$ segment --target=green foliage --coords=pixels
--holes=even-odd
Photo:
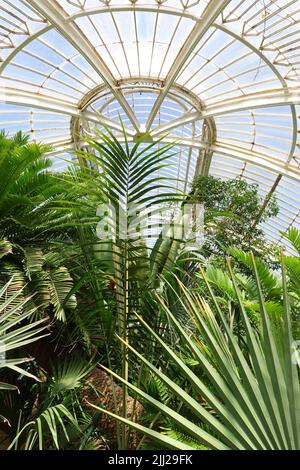
[[[26,310],[26,306],[30,300],[30,297],[23,297],[21,292],[11,292],[10,289],[14,282],[13,277],[9,282],[2,287],[0,291],[0,352],[1,356],[0,361],[0,378],[5,377],[5,371],[8,369],[24,376],[38,380],[37,377],[33,376],[25,367],[20,367],[21,364],[25,364],[33,360],[28,357],[11,357],[13,351],[15,352],[21,348],[42,338],[45,336],[45,323],[47,319],[43,319],[30,323],[30,319],[36,309],[32,309]],[[0,382],[0,390],[18,390],[17,386],[9,384],[5,382]]]
[[[77,304],[75,295],[69,295],[73,287],[73,280],[66,267],[57,264],[53,264],[47,255],[38,247],[13,245],[6,240],[1,240],[0,244],[7,247],[0,259],[0,286],[3,286],[13,275],[14,281],[10,286],[10,290],[23,292],[23,295],[34,293],[35,295],[28,304],[28,308],[34,306],[36,307],[35,317],[43,316],[46,310],[50,317],[54,315],[55,319],[66,321],[66,312],[74,310]]]
[[[258,334],[251,324],[244,307],[237,281],[229,263],[229,271],[232,284],[237,297],[241,316],[244,324],[246,348],[240,347],[215,296],[208,280],[204,277],[216,314],[211,309],[208,303],[196,293],[191,293],[182,284],[178,299],[195,323],[195,332],[192,338],[180,324],[163,299],[159,299],[162,309],[177,330],[182,344],[190,351],[191,356],[196,358],[204,371],[207,382],[198,375],[183,361],[179,350],[160,336],[139,316],[139,320],[149,333],[161,346],[180,374],[184,374],[192,389],[190,393],[178,385],[166,370],[162,370],[150,362],[135,349],[129,345],[130,351],[143,362],[144,366],[166,384],[193,416],[193,420],[187,419],[185,415],[162,403],[132,384],[128,384],[132,391],[155,407],[181,429],[199,443],[213,449],[298,449],[300,444],[299,408],[300,400],[300,389],[297,367],[292,360],[293,355],[289,297],[287,290],[285,267],[282,261],[283,307],[280,341],[281,348],[277,349],[278,339],[274,335],[266,309],[262,288],[255,260],[252,260],[263,332]],[[147,435],[167,446],[171,445],[163,433],[138,427]],[[173,448],[181,449],[182,445],[179,439],[175,445],[173,435],[172,440]],[[137,430],[136,424],[127,422]],[[213,413],[209,411],[205,405],[209,405]],[[117,378],[116,374],[111,372],[113,376]],[[210,354],[206,354],[206,347]]]
[[[24,426],[17,434],[10,445],[10,449],[14,448],[18,449],[19,440],[26,431],[26,442],[20,447],[26,450],[33,450],[37,441],[38,443],[38,450],[43,450],[45,447],[45,440],[48,440],[48,444],[47,447],[49,448],[49,438],[53,441],[54,446],[57,450],[60,449],[60,439],[62,434],[67,441],[71,440],[65,422],[66,421],[80,432],[80,429],[75,417],[70,413],[64,404],[57,404],[49,407],[45,410],[33,421],[31,421]]]
[[[51,160],[45,157],[45,152],[49,150],[49,146],[29,143],[29,137],[19,132],[12,138],[8,138],[3,131],[0,134],[0,233],[2,237],[15,242],[20,240],[31,231],[34,231],[34,216],[32,210],[38,202],[43,202],[43,192],[51,181],[51,176],[48,171],[52,164]]]
[[[78,152],[78,162],[72,162],[67,172],[58,175],[51,172],[51,162],[45,155],[47,147],[29,143],[28,138],[19,133],[11,139],[0,134],[0,342],[3,337],[8,347],[9,359],[0,371],[2,383],[0,414],[7,420],[2,427],[11,437],[11,449],[42,449],[99,448],[101,437],[97,414],[93,417],[84,410],[82,388],[96,358],[115,370],[111,375],[122,384],[122,415],[116,418],[122,423],[118,430],[118,448],[126,448],[128,441],[127,425],[145,434],[138,447],[185,449],[282,449],[299,448],[299,383],[297,370],[291,362],[292,340],[299,332],[300,272],[299,257],[286,257],[282,262],[282,276],[269,255],[270,248],[265,242],[259,223],[278,214],[275,197],[263,202],[259,197],[257,187],[239,179],[225,181],[210,177],[196,177],[190,196],[175,191],[176,183],[160,176],[160,169],[167,167],[172,147],[142,136],[131,145],[123,128],[123,145],[107,127],[103,126],[86,138],[87,150]],[[141,227],[149,212],[163,204],[167,207],[174,202],[180,207],[189,202],[204,204],[206,240],[205,246],[193,246],[176,235],[175,225],[184,223],[183,215],[168,230],[168,238],[159,237],[160,226],[147,227],[159,236],[155,244],[148,244]],[[128,392],[143,402],[146,409],[142,423],[131,423],[126,413]],[[300,234],[293,228],[285,236],[300,254]],[[118,218],[111,222],[102,211],[110,203]],[[233,260],[229,270],[224,267],[224,253]],[[140,232],[134,232],[136,213],[139,213]],[[249,247],[262,256],[254,262]],[[48,320],[49,339],[45,341],[43,331]],[[102,409],[108,415],[114,418],[114,413]],[[121,342],[114,337],[117,331]]]
[[[35,386],[31,393],[35,392],[35,403],[34,410],[26,417],[20,409],[18,429],[10,445],[10,448],[21,448],[25,450],[38,449],[62,449],[67,447],[72,441],[79,442],[86,428],[91,424],[88,416],[83,409],[80,400],[80,389],[84,382],[85,377],[92,370],[92,364],[88,362],[83,357],[75,356],[67,360],[54,366],[45,380]]]
[[[300,234],[299,230],[294,227],[291,227],[287,232],[287,233],[282,232],[282,234],[285,240],[287,240],[292,246],[296,252],[300,255]]]
[[[48,313],[53,312],[56,319],[66,320],[65,310],[76,308],[76,299],[72,295],[66,302],[66,297],[73,286],[73,282],[69,272],[62,262],[54,265],[47,255],[45,248],[47,240],[44,235],[42,241],[37,241],[37,237],[42,238],[38,230],[40,219],[37,209],[44,201],[49,188],[56,185],[56,179],[50,172],[52,161],[44,155],[49,150],[48,146],[29,143],[29,137],[18,133],[10,139],[1,131],[0,136],[0,274],[0,285],[3,286],[13,275],[14,281],[10,288],[27,293],[35,293],[35,297],[28,306],[34,305],[39,307],[36,312],[36,316],[43,315],[48,307]]]
[[[61,364],[59,364],[54,368],[52,376],[50,380],[51,396],[55,396],[59,394],[70,390],[74,390],[80,387],[82,383],[82,379],[91,371],[93,367],[82,358],[78,357],[74,357]]]
[[[258,226],[259,222],[264,222],[270,218],[276,216],[279,210],[275,197],[273,196],[266,202],[259,197],[258,190],[258,185],[248,183],[244,180],[239,178],[224,180],[211,176],[197,176],[194,180],[192,186],[191,198],[199,204],[203,204],[205,212],[206,228],[206,242],[204,247],[208,252],[217,255],[225,253],[226,247],[231,246],[245,250],[251,249],[261,255],[267,255],[266,242],[262,231]],[[211,220],[212,215],[216,216]]]

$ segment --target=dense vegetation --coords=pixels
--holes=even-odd
[[[19,133],[9,140],[2,132],[0,141],[0,448],[19,449],[191,449],[300,449],[299,385],[297,343],[299,332],[300,277],[300,235],[295,228],[284,235],[296,254],[289,257],[265,240],[258,224],[278,214],[276,199],[260,200],[256,186],[239,179],[224,181],[208,176],[195,178],[189,195],[174,190],[176,183],[160,176],[160,169],[167,166],[172,146],[140,141],[122,144],[105,128],[86,139],[89,151],[80,151],[66,173],[54,174],[45,146],[29,143],[28,138]],[[197,205],[204,209],[203,241],[198,238]],[[188,226],[194,229],[187,238],[182,228]],[[162,226],[162,221],[170,220],[167,226]]]

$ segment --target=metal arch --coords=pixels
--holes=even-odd
[[[254,164],[274,172],[276,175],[281,174],[297,181],[300,182],[300,169],[299,169],[277,159],[272,156],[244,149],[240,147],[216,141],[216,143],[210,144],[209,148],[212,152],[232,158],[236,160],[243,161]],[[195,141],[192,139],[179,139],[174,136],[168,136],[162,140],[167,143],[172,143],[190,147],[190,146],[201,149],[206,148],[207,144],[201,141]]]
[[[186,124],[197,120],[249,109],[273,107],[282,106],[300,104],[300,87],[296,87],[289,90],[281,88],[276,90],[269,90],[246,95],[228,100],[224,100],[207,106],[203,109],[203,103],[198,103],[199,109],[202,108],[202,111],[188,112],[179,118],[173,120],[168,123],[158,127],[151,132],[153,136],[166,132],[178,126]],[[293,115],[294,126],[293,148],[295,148],[295,144],[297,133],[297,128],[295,128],[296,116],[294,110]],[[183,93],[182,98],[188,100],[190,95],[188,90],[179,90]],[[134,89],[133,85],[129,89]],[[152,90],[156,92],[158,90]]]
[[[251,151],[241,148],[237,146],[233,146],[228,144],[217,142],[211,146],[211,150],[216,153],[222,155],[233,158],[233,159],[245,161],[267,169],[272,172],[272,171],[277,175],[281,174],[297,181],[300,182],[300,169],[294,167],[271,156],[257,152]]]
[[[80,119],[99,124],[99,123],[107,126],[113,129],[118,131],[123,132],[123,128],[122,125],[117,122],[113,121],[112,119],[108,118],[101,114],[96,112],[86,111],[82,113],[79,113],[79,117]],[[124,125],[124,129],[127,135],[133,136],[136,134],[133,130],[129,128]]]
[[[291,166],[279,161],[271,156],[252,151],[248,151],[237,146],[232,146],[217,142],[214,144],[210,144],[208,149],[212,152],[229,157],[230,157],[239,161],[243,161],[255,164],[277,174],[281,174],[297,181],[300,182],[300,169]],[[192,139],[179,139],[176,137],[169,136],[162,140],[167,143],[172,143],[189,147],[193,147],[201,149],[207,148],[207,144],[201,141],[197,142]]]
[[[276,176],[280,174],[296,181],[300,183],[300,169],[277,159],[270,155],[263,153],[256,152],[242,148],[241,147],[216,141],[218,142],[209,145],[209,150],[217,154],[221,155],[240,161],[248,162],[273,172]],[[201,150],[206,149],[208,144],[200,140],[196,140],[188,138],[181,138],[177,136],[172,136],[170,135],[163,138],[162,143],[168,143]],[[124,141],[124,136],[121,134],[115,136],[122,142]],[[130,136],[128,139],[129,142],[134,142],[134,137]]]
[[[105,5],[84,10],[83,10],[66,17],[66,21],[69,23],[81,17],[110,12],[134,11],[151,12],[157,13],[158,12],[187,18],[192,20],[197,21],[198,17],[186,10],[182,10],[167,6],[163,4],[157,5],[133,4],[131,5]],[[0,75],[6,67],[19,51],[25,47],[33,40],[54,28],[52,25],[48,25],[27,38],[26,40],[20,43],[4,61],[0,66]]]
[[[161,79],[140,75],[142,76],[125,77],[117,81],[120,87],[125,92],[129,91],[131,92],[135,90],[155,93],[159,94],[163,85],[163,81]],[[187,103],[196,110],[200,111],[204,108],[204,104],[198,96],[183,86],[175,83],[170,89],[168,94],[173,100],[182,105],[181,100]],[[79,107],[83,109],[90,105],[95,99],[109,95],[111,92],[103,83],[93,89],[86,95],[82,99],[79,103]],[[115,99],[113,97],[107,101],[107,103],[111,102]]]
[[[196,17],[188,12],[182,13],[178,10],[167,7],[161,8],[151,7],[147,5],[121,6],[112,6],[105,6],[83,11],[67,18],[67,23],[71,22],[73,18],[87,15],[99,12],[119,11],[136,9],[142,11],[161,11],[167,13],[178,15],[182,14],[196,20]],[[283,88],[287,87],[285,81],[272,62],[262,53],[248,41],[241,36],[235,33],[223,25],[214,22],[213,26],[225,32],[244,44],[255,53],[267,64],[282,83]],[[53,26],[49,25],[37,32],[28,38],[15,49],[0,66],[0,73],[2,73],[5,68],[11,61],[15,55],[33,40],[44,34],[44,33],[53,28]],[[274,98],[272,101],[272,106],[280,105],[283,101],[277,102]],[[291,96],[288,100],[287,104],[293,105],[293,99]],[[256,107],[269,105],[267,103],[261,102],[261,104],[257,103]],[[244,102],[243,109],[246,109],[248,103]],[[254,103],[249,102],[249,106],[255,107]],[[156,80],[157,83],[163,84],[162,80]],[[223,112],[231,112],[229,108]],[[143,77],[137,77],[136,78],[141,80]],[[188,94],[188,89],[184,91]],[[255,95],[256,100],[259,95]],[[122,82],[119,80],[118,84]],[[224,101],[225,106],[226,101]]]
[[[279,173],[276,178],[270,190],[267,194],[266,196],[259,215],[258,216],[253,226],[254,229],[258,223],[259,223],[264,210],[266,207],[272,196],[276,191],[281,180],[282,180],[283,174]],[[297,140],[297,117],[295,107],[296,106],[292,105],[291,108],[293,124],[293,134],[291,147],[289,156],[286,162],[288,164],[289,164],[293,157],[295,151]],[[279,243],[282,238],[282,235],[277,242]]]
[[[189,101],[188,102],[186,97],[173,93],[170,92],[168,96],[175,102],[180,106],[186,110],[188,109],[187,103],[190,107],[194,107],[196,106]],[[133,93],[137,90],[139,92],[150,93],[154,93],[158,94],[158,90],[150,88],[146,86],[137,87],[131,86],[128,85],[123,88],[125,96],[127,95],[125,94]],[[105,108],[114,102],[115,98],[113,96],[109,96],[111,97],[103,104],[102,105],[99,110],[100,114],[104,113]],[[102,98],[108,95],[109,95],[109,93],[105,93],[98,97],[97,95],[95,100],[96,102],[98,98]],[[184,103],[180,100],[184,100]],[[91,105],[94,103],[90,103]]]
[[[36,93],[10,88],[0,88],[0,102],[14,105],[25,106],[41,109],[51,112],[67,115],[76,118],[80,118],[87,119],[92,122],[96,123],[100,122],[118,131],[122,131],[122,126],[116,122],[100,114],[92,112],[86,112],[82,113],[78,106],[68,102]],[[129,135],[134,135],[135,132],[127,128],[126,130]]]
[[[200,112],[196,111],[194,112],[188,112],[177,118],[171,120],[165,124],[160,125],[154,129],[151,133],[152,136],[155,137],[161,134],[164,134],[177,127],[197,121],[197,120],[202,119],[202,115]]]
[[[255,54],[259,56],[261,60],[265,62],[277,77],[281,83],[284,90],[287,90],[288,88],[286,81],[273,63],[264,54],[241,35],[240,36],[222,24],[216,23],[213,25],[218,29],[228,34],[238,41],[244,44],[248,49],[252,50]],[[295,106],[295,103],[290,103],[290,107],[292,116],[293,126],[292,140],[290,152],[288,158],[286,162],[288,164],[292,159],[295,151],[297,139],[297,118]],[[269,201],[271,197],[275,192],[282,178],[283,174],[279,173],[270,190],[266,196],[264,201],[263,208],[265,208]],[[259,216],[254,226],[255,227],[259,222],[260,218]],[[299,97],[300,95],[300,87],[299,89]]]
[[[174,101],[181,105],[184,104],[179,100],[183,100],[186,104],[187,103],[195,109],[200,111],[203,107],[203,104],[200,98],[192,92],[184,87],[178,84],[173,84],[168,93],[168,95]],[[160,93],[162,85],[162,80],[158,78],[145,79],[141,76],[140,81],[144,81],[148,82],[153,85],[158,85],[158,88],[152,88],[148,86],[143,87],[139,87],[136,83],[134,85],[129,83],[127,84],[128,79],[124,79],[120,80],[120,84],[123,91],[138,89],[140,91],[152,92],[158,94]]]
[[[201,138],[204,145],[204,147],[199,153],[198,159],[195,172],[195,176],[199,175],[203,175],[207,176],[209,173],[210,166],[213,155],[212,146],[216,142],[217,134],[216,125],[214,119],[210,117],[204,119],[202,129],[202,134]]]
[[[237,34],[233,31],[223,25],[224,24],[214,23],[213,26],[231,36],[236,40],[244,44],[247,48],[251,50],[263,60],[269,67],[277,77],[280,82],[281,82],[283,89],[288,89],[286,81],[282,76],[273,63],[258,49],[242,36]],[[293,138],[289,160],[291,159],[295,149],[296,144],[297,130],[296,119],[295,106],[294,108],[295,103],[293,101],[288,103],[291,107],[292,114],[293,120]],[[267,98],[267,103],[261,103],[261,106],[267,107],[268,103],[270,103],[269,98]],[[281,103],[276,103],[273,101],[272,105],[275,106],[283,104]],[[258,102],[256,107],[260,107]],[[300,87],[299,89],[299,97],[300,95]]]
[[[193,131],[191,137],[193,141],[195,137],[195,122],[202,117],[201,111],[204,106],[203,102],[198,97],[188,90],[181,86],[173,85],[168,94],[173,99],[185,109],[185,113],[183,115],[157,127],[151,131],[152,137],[156,137],[182,125],[193,123]],[[203,132],[202,136],[203,148],[199,149],[199,156],[197,165],[203,167],[203,172],[208,173],[210,161],[212,156],[209,146],[216,141],[216,126],[212,117],[204,118],[203,127]],[[158,89],[153,87],[153,85],[159,85],[159,81],[145,77],[130,77],[126,79],[122,79],[121,85],[125,91],[131,92],[135,90],[155,93],[159,93]],[[87,97],[82,100],[80,106],[83,109],[92,104],[95,99],[97,100],[97,95],[102,97],[107,95],[107,89],[101,85],[92,90]],[[100,109],[100,114],[104,114],[105,108],[115,99],[112,97],[104,103]],[[189,163],[193,150],[193,146],[189,146],[189,160],[187,166],[186,176],[188,175]],[[88,118],[88,112],[83,112],[82,117]],[[191,112],[191,107],[196,110]],[[188,181],[185,181],[186,188]],[[149,82],[147,88],[146,83]]]
[[[60,6],[53,0],[26,0],[28,4],[34,8],[56,28],[64,38],[66,38],[72,45],[76,49],[80,52],[85,59],[103,79],[107,84],[118,101],[128,116],[134,127],[139,132],[139,124],[137,119],[128,103],[118,87],[118,84],[111,73],[109,69],[88,40],[83,35],[78,27],[74,23],[68,22],[68,16]]]
[[[97,123],[100,121],[104,124],[118,131],[122,131],[121,125],[114,121],[106,117],[101,113],[86,110],[86,107],[96,98],[99,91],[98,86],[94,93],[92,90],[88,98],[84,97],[79,104],[73,104],[67,101],[57,99],[53,97],[44,95],[43,94],[6,87],[0,90],[0,102],[16,105],[32,107],[45,110],[56,113],[63,114]],[[203,118],[198,110],[194,112],[188,112],[179,118],[177,118],[162,126],[157,127],[152,133],[153,136],[157,135],[181,125]],[[190,101],[190,95],[183,95],[184,91],[180,90],[182,94],[181,98],[192,107],[195,104]],[[135,135],[135,131],[126,127],[127,134],[132,136]],[[200,107],[200,101],[197,106]],[[183,106],[185,103],[179,103]]]
[[[159,7],[134,4],[136,5],[114,5],[102,6],[82,11],[70,16],[66,16],[66,21],[69,23],[78,17],[86,16],[98,13],[114,12],[121,11],[131,11],[133,10],[149,12],[153,11],[172,14],[174,15],[187,17],[196,21],[198,17],[186,11],[184,12],[174,8],[161,5]],[[287,87],[286,82],[271,61],[260,51],[248,41],[246,39],[232,31],[223,25],[215,23],[212,26],[226,33],[244,44],[257,55],[269,66],[285,88]],[[53,26],[48,25],[35,33],[28,38],[13,50],[13,51],[4,61],[0,66],[0,75],[17,53],[23,49],[32,41],[53,28]],[[163,81],[160,79],[154,79],[158,85],[159,82],[163,87]],[[142,77],[131,77],[131,80],[138,79],[142,80]],[[118,85],[124,80],[118,80]],[[34,0],[26,0],[29,2]]]
[[[0,67],[0,75],[2,74],[4,70],[10,63],[15,56],[34,40],[36,39],[45,33],[46,33],[52,29],[54,27],[50,25],[46,25],[48,26],[42,28],[38,31],[30,36],[24,41],[19,44],[8,56],[1,64]]]
[[[267,90],[225,100],[208,105],[203,111],[203,117],[216,116],[249,109],[273,107],[279,106],[300,104],[300,86],[290,89],[286,89],[282,88],[273,90]]]
[[[291,148],[289,156],[287,162],[290,162],[292,159],[296,148],[297,140],[297,132],[298,134],[297,127],[297,116],[296,112],[295,105],[292,105],[291,108],[292,117],[293,125],[293,134]]]
[[[79,115],[79,110],[77,106],[67,101],[57,99],[53,97],[40,94],[33,92],[17,89],[9,87],[0,87],[0,102],[5,103],[16,105],[40,108],[50,111],[70,115]]]
[[[288,88],[285,80],[271,61],[258,49],[242,36],[238,34],[237,34],[222,24],[218,23],[214,23],[213,25],[215,28],[220,30],[224,32],[232,37],[236,40],[242,43],[249,49],[257,55],[268,65],[279,80],[284,88]]]
[[[151,131],[151,135],[154,137],[182,125],[194,122],[199,119],[202,119],[201,110],[204,106],[203,102],[198,97],[188,90],[181,86],[175,85],[169,91],[168,96],[183,108],[186,112],[178,118],[173,119],[163,125],[157,127]],[[159,93],[161,81],[153,78],[146,77],[140,76],[142,77],[131,77],[120,79],[120,85],[124,91],[125,97],[127,92],[141,91],[149,93],[150,92],[158,94]],[[90,112],[85,110],[91,105],[98,99],[111,94],[110,90],[104,85],[99,85],[85,95],[78,105],[82,112],[81,117],[84,119],[89,120]],[[99,110],[100,116],[104,116],[104,111],[107,106],[115,100],[114,96],[110,96]],[[135,135],[134,131],[128,128],[126,128],[128,135]],[[192,108],[196,111],[187,111]],[[90,114],[95,118],[95,113]],[[154,88],[155,84],[158,88]],[[118,130],[121,130],[120,125]]]
[[[220,13],[226,6],[230,0],[210,0],[200,19],[198,21],[191,32],[176,58],[170,69],[164,82],[164,86],[157,99],[149,116],[146,126],[146,130],[149,131],[159,109],[170,88],[171,88],[182,68],[201,39]]]
[[[25,42],[30,42],[30,39],[33,39],[33,36],[30,38],[23,43],[23,47],[25,46]],[[274,99],[273,103],[273,107],[274,106],[280,105],[280,103],[276,103]],[[244,42],[245,42],[244,38],[242,38],[239,36],[238,35],[238,39],[243,41]],[[287,103],[282,103],[285,104],[289,104],[294,103],[291,98],[291,102]],[[104,7],[106,11],[109,11],[110,6],[106,8]],[[141,6],[141,10],[146,10],[146,6],[144,9],[142,5]],[[256,53],[260,54],[259,53],[259,51],[255,48],[254,48]],[[266,106],[264,103],[263,105],[261,100],[261,102],[261,106]],[[129,8],[131,9],[131,10],[135,8],[134,6]],[[19,48],[16,49],[20,50],[22,45],[21,44]],[[155,11],[158,11],[158,8],[155,7]],[[221,25],[218,25],[214,24],[215,27],[217,27]],[[231,32],[227,30],[226,30],[230,35]],[[41,31],[39,33],[41,34],[45,31]],[[62,112],[65,113],[65,106],[64,109]],[[260,166],[264,166],[260,163],[259,162]],[[52,29],[51,28],[50,25],[48,28]],[[192,15],[189,16],[192,18]],[[70,18],[67,20],[70,21]],[[266,100],[268,99],[266,96]],[[56,103],[57,104],[58,104],[57,100]],[[253,107],[257,107],[259,106],[255,106]],[[246,109],[248,108],[244,108],[242,109]],[[269,169],[269,165],[268,163],[268,167]],[[83,13],[87,13],[87,10],[86,12]],[[168,9],[166,8],[165,8],[166,10]],[[183,14],[181,13],[180,13],[181,15]],[[249,42],[247,41],[246,41],[247,43]],[[13,54],[15,52],[14,50]],[[11,58],[11,56],[8,57]],[[173,13],[176,14],[178,13]],[[37,35],[38,37],[38,32]],[[3,63],[2,66],[4,65]],[[229,112],[231,111],[226,111]],[[278,171],[280,170],[275,170]],[[118,130],[117,128],[116,130]],[[273,66],[274,68],[274,65]],[[275,69],[276,71],[276,68]],[[257,98],[257,95],[256,96]],[[232,100],[231,101],[232,103]],[[221,105],[221,102],[220,103]],[[78,113],[78,110],[77,111]],[[260,161],[261,163],[261,160]]]
[[[102,13],[124,11],[132,11],[159,12],[179,16],[183,16],[191,19],[197,22],[198,18],[194,14],[174,8],[162,5],[157,6],[141,5],[135,4],[133,5],[112,5],[102,6],[81,11],[69,16],[66,15],[65,20],[68,24],[78,17],[87,16],[98,13]],[[287,87],[286,82],[271,61],[260,51],[248,41],[246,39],[232,31],[223,25],[218,23],[213,23],[213,26],[231,36],[244,44],[264,61],[272,70],[277,77],[281,81],[283,88]],[[0,73],[2,73],[6,66],[10,63],[12,58],[21,50],[33,40],[44,34],[44,33],[53,28],[53,26],[49,25],[35,33],[28,38],[13,50],[13,51],[0,66]],[[163,81],[160,79],[154,80],[163,86]],[[36,3],[36,0],[27,0],[27,2]],[[118,85],[122,82],[123,80],[118,80]],[[135,79],[142,79],[142,77],[137,77]],[[133,81],[136,77],[130,78]]]
[[[196,21],[198,21],[199,18],[192,13],[187,10],[182,10],[178,8],[168,6],[163,4],[164,3],[151,5],[134,3],[130,5],[106,5],[96,7],[92,7],[75,13],[70,16],[70,21],[81,17],[108,12],[115,12],[142,11],[157,13],[163,13],[176,16],[180,16]]]

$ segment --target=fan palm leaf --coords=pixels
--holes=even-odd
[[[37,379],[25,369],[20,367],[20,365],[32,360],[31,358],[11,358],[11,352],[40,339],[46,336],[44,332],[46,327],[45,326],[46,318],[34,322],[30,322],[30,317],[34,314],[35,309],[25,310],[26,304],[30,301],[30,297],[24,297],[20,291],[9,295],[9,288],[13,281],[13,277],[9,282],[2,287],[0,291],[0,369],[7,368],[25,376]],[[16,386],[5,383],[0,383],[0,389],[17,389]],[[22,313],[23,309],[26,312]]]
[[[172,363],[186,379],[197,396],[202,396],[201,401],[208,405],[214,413],[208,412],[207,408],[181,387],[164,371],[150,362],[132,346],[127,346],[147,369],[156,374],[188,409],[194,419],[188,423],[184,415],[155,400],[133,384],[127,384],[133,391],[157,408],[162,414],[175,421],[185,433],[190,426],[189,434],[194,438],[198,435],[199,444],[203,444],[213,449],[300,449],[300,391],[297,367],[292,360],[293,355],[289,300],[287,289],[284,261],[282,261],[283,310],[281,342],[283,347],[278,350],[266,308],[256,261],[252,258],[252,264],[255,276],[262,326],[262,335],[258,334],[249,321],[235,277],[229,263],[228,268],[237,298],[245,330],[247,349],[241,349],[216,298],[209,282],[203,274],[212,303],[217,312],[216,317],[208,303],[196,293],[191,293],[181,284],[178,299],[197,327],[197,333],[190,335],[178,321],[162,298],[158,298],[161,308],[177,330],[183,346],[187,347],[192,355],[199,363],[210,386],[188,366],[183,359],[180,352],[159,335],[139,316],[139,321],[147,330],[153,339],[158,342]],[[166,436],[161,432],[154,436],[167,446]],[[127,421],[128,426],[136,427],[134,423]],[[149,430],[143,430],[149,437]],[[208,356],[205,351],[210,351]]]

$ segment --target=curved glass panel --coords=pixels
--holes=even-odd
[[[243,0],[2,0],[0,8],[0,126],[10,134],[20,129],[30,134],[32,140],[50,143],[57,168],[63,168],[71,150],[81,145],[78,139],[78,127],[82,127],[88,132],[101,120],[115,132],[120,132],[119,116],[121,116],[132,141],[142,132],[151,131],[153,138],[164,137],[163,142],[175,142],[177,155],[171,157],[167,176],[181,178],[180,187],[187,190],[196,170],[225,178],[239,176],[258,184],[262,200],[275,192],[280,206],[280,213],[276,220],[262,226],[271,241],[282,243],[282,232],[292,224],[299,225],[300,141],[299,127],[300,105],[300,0],[251,1]]]

